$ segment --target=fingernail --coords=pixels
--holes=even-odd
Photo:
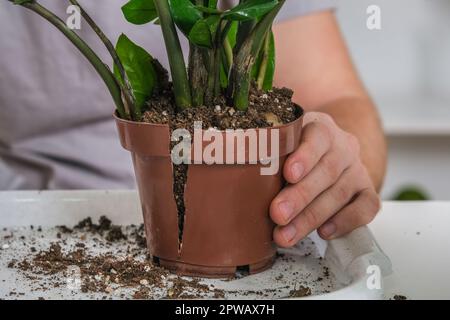
[[[335,224],[332,222],[328,222],[320,228],[320,230],[324,237],[328,238],[332,236],[336,232],[337,228]]]
[[[284,201],[280,203],[279,202],[278,207],[279,209],[283,219],[283,221],[287,222],[291,220],[290,219],[293,213],[294,208],[292,203],[288,201]]]
[[[295,162],[291,167],[291,172],[293,179],[297,180],[300,179],[303,173],[304,169],[302,164],[298,162]]]
[[[293,225],[289,225],[285,227],[281,230],[282,235],[286,242],[291,242],[295,237],[297,232],[295,227]]]

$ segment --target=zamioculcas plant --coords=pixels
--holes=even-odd
[[[121,8],[127,22],[139,25],[154,23],[161,28],[167,53],[171,78],[162,65],[141,47],[122,34],[114,46],[77,0],[67,0],[70,4],[79,6],[82,17],[102,41],[112,58],[113,68],[109,68],[87,44],[57,16],[35,0],[7,0],[35,12],[59,29],[89,61],[106,84],[116,106],[116,122],[122,144],[132,155],[142,206],[149,250],[155,262],[183,274],[215,276],[232,276],[237,269],[257,272],[269,267],[274,260],[275,250],[272,239],[273,225],[269,217],[269,204],[285,184],[280,169],[288,155],[299,145],[301,126],[301,109],[291,101],[292,91],[272,88],[275,66],[275,48],[272,24],[286,0],[241,0],[234,7],[223,9],[218,0],[130,0]],[[190,122],[179,121],[181,116],[192,120],[196,110],[207,110],[205,119],[234,116],[232,128],[242,126],[237,120],[244,117],[246,128],[259,127],[258,134],[267,129],[266,136],[238,131],[238,140],[244,141],[244,146],[236,146],[246,158],[230,163],[204,161],[177,166],[171,156],[172,130]],[[171,110],[157,111],[163,114],[171,111],[169,121],[147,121],[146,117],[155,103]],[[220,130],[209,132],[215,143],[228,134],[228,122],[220,122]],[[187,38],[189,45],[189,57],[185,60],[178,34]],[[269,175],[259,173],[268,164],[266,160],[275,161],[277,169]],[[284,114],[283,126],[273,126],[281,122],[266,120],[270,113]],[[214,156],[225,152],[222,144],[215,144]],[[245,143],[246,139],[251,140],[254,136],[255,149]],[[250,160],[252,150],[259,150],[259,154]],[[201,153],[209,147],[200,143]],[[270,154],[261,154],[261,150],[268,150],[270,144]],[[207,112],[215,113],[218,109],[223,111],[208,117]],[[256,98],[260,109],[255,109]],[[234,145],[228,151],[235,152]],[[215,126],[210,122],[207,127]]]
[[[274,42],[271,26],[285,0],[241,0],[238,5],[228,10],[219,10],[217,0],[131,0],[122,7],[125,18],[131,23],[140,25],[153,22],[161,25],[169,60],[175,101],[178,110],[199,106],[212,106],[215,98],[224,94],[234,107],[240,110],[247,110],[251,83],[254,81],[259,89],[271,90],[275,60]],[[112,56],[114,67],[114,73],[108,67],[86,43],[58,17],[35,0],[7,0],[31,10],[43,17],[55,26],[75,45],[94,67],[105,83],[111,94],[116,105],[118,113],[122,118],[139,121],[146,104],[166,80],[164,69],[152,56],[125,36],[121,34],[115,47],[89,15],[76,0],[67,0],[74,5],[79,6],[83,17],[101,39]],[[177,28],[187,37],[190,47],[188,66],[186,66],[177,32]]]

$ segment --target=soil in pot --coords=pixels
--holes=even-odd
[[[176,113],[170,86],[158,96],[153,97],[144,112],[140,122],[133,122],[116,119],[122,145],[132,153],[142,204],[150,252],[158,263],[180,274],[198,276],[227,277],[238,271],[257,273],[270,267],[275,258],[275,249],[272,239],[273,224],[270,220],[268,210],[271,201],[285,184],[280,170],[289,154],[294,151],[300,140],[302,110],[292,102],[292,91],[285,88],[264,92],[253,89],[250,96],[248,111],[240,111],[230,107],[224,97],[218,97],[211,107],[195,107]],[[255,160],[250,160],[250,145],[236,145],[234,150],[228,146],[228,141],[222,141],[219,151],[227,154],[226,165],[214,162],[211,166],[202,160],[191,165],[174,165],[169,152],[181,141],[171,142],[173,130],[186,129],[190,132],[194,149],[205,153],[207,143],[195,135],[194,128],[200,122],[204,133],[214,128],[219,139],[228,139],[226,130],[242,130],[233,132],[245,140],[246,129],[256,129],[254,138],[259,154]],[[268,176],[259,171],[265,166],[260,160],[277,158],[278,170]],[[229,151],[245,154],[245,161],[228,163]],[[272,150],[272,134],[276,134],[279,150]],[[262,155],[260,150],[270,149],[271,154]],[[266,133],[268,140],[260,135]],[[260,130],[268,127],[268,131]],[[261,149],[262,143],[267,145]]]

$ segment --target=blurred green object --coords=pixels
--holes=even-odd
[[[419,187],[413,186],[409,186],[411,187],[405,187],[401,189],[396,194],[393,198],[392,200],[397,201],[425,201],[430,200],[430,198],[425,191],[424,191]]]

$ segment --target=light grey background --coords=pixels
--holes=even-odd
[[[450,0],[339,0],[337,14],[341,27],[361,76],[377,103],[383,118],[390,145],[389,169],[383,196],[388,199],[400,186],[411,184],[423,186],[430,194],[433,199],[450,200]],[[378,5],[381,9],[382,31],[371,31],[366,28],[366,10],[369,5]]]

